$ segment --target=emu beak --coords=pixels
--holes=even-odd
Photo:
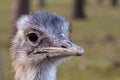
[[[38,49],[37,53],[39,54],[42,53],[46,54],[47,57],[52,57],[65,56],[79,56],[83,55],[84,51],[84,49],[78,46],[77,46],[70,41],[66,40],[68,41],[63,41],[58,43],[61,44],[62,42],[62,44],[59,48],[58,46],[56,47],[46,47]],[[65,45],[67,46],[64,46]]]

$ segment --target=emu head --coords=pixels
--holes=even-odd
[[[67,21],[63,18],[57,15],[46,12],[37,12],[29,15],[25,15],[20,18],[17,22],[16,27],[17,25],[17,30],[15,35],[12,41],[12,45],[10,50],[11,50],[12,59],[14,60],[13,64],[21,64],[19,63],[30,64],[28,63],[33,64],[38,63],[38,64],[42,62],[47,60],[48,61],[53,61],[51,62],[58,61],[58,62],[62,59],[69,56],[80,56],[83,54],[84,50],[80,47],[77,46],[70,41],[69,36],[70,29],[69,28],[69,22]]]

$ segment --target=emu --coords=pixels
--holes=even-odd
[[[32,13],[28,15],[24,15],[20,17],[21,18],[16,21],[17,30],[11,42],[10,53],[12,61],[12,64],[13,70],[15,73],[15,80],[56,80],[56,73],[58,64],[67,59],[68,57],[73,56],[81,56],[84,52],[84,50],[80,47],[79,47],[72,43],[69,39],[70,28],[69,27],[69,22],[63,18],[55,14],[47,12],[43,12],[37,11],[39,12]]]

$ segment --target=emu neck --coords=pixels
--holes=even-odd
[[[48,64],[43,64],[43,65],[38,67],[38,72],[37,72],[34,80],[56,80],[56,73],[57,69],[56,68],[57,66],[56,65],[47,63]]]
[[[16,69],[16,73],[15,76],[16,80],[56,80],[56,70],[57,64],[45,63],[41,63],[43,64],[39,64],[35,66],[34,64],[30,66],[31,65],[24,67],[25,66],[20,67],[20,66]]]

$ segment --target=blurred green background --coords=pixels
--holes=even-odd
[[[72,30],[71,37],[72,41],[78,45],[83,47],[85,50],[85,55],[84,55],[80,57],[72,57],[71,59],[64,63],[60,65],[57,76],[58,80],[120,80],[120,0],[118,0],[119,2],[119,6],[114,8],[110,5],[110,0],[102,0],[105,2],[101,5],[97,5],[97,0],[86,0],[86,4],[85,11],[86,15],[87,15],[85,20],[79,20],[73,19],[73,4],[74,0],[47,0],[47,5],[46,7],[41,9],[37,5],[37,1],[39,0],[31,0],[32,9],[33,13],[34,11],[43,10],[49,11],[60,15],[64,17],[69,20],[72,24]],[[9,53],[9,43],[12,32],[12,24],[13,16],[12,6],[13,0],[0,0],[0,63],[0,72],[2,72],[2,74],[0,73],[4,79],[5,80],[13,80],[13,74],[11,70],[11,63]],[[0,80],[2,79],[1,77]]]

